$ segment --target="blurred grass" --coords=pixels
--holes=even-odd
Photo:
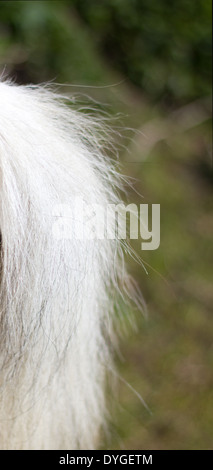
[[[213,449],[213,416],[212,412],[213,398],[213,332],[212,309],[213,302],[212,243],[213,236],[211,163],[210,156],[207,151],[210,140],[210,127],[207,119],[202,125],[187,132],[170,138],[170,145],[165,141],[158,143],[146,157],[145,162],[140,162],[143,151],[142,136],[140,136],[141,149],[136,150],[128,163],[125,155],[125,164],[129,174],[136,179],[136,190],[144,196],[142,203],[161,203],[161,245],[157,251],[141,251],[137,243],[133,245],[148,269],[148,275],[134,262],[130,263],[132,272],[139,283],[147,304],[149,314],[147,320],[142,318],[138,319],[138,334],[130,334],[129,341],[124,341],[121,350],[124,359],[119,364],[121,376],[142,396],[150,410],[150,414],[132,390],[123,382],[119,383],[118,398],[120,406],[115,409],[115,419],[117,426],[108,444],[110,448],[133,449]],[[131,202],[137,199],[133,192]]]
[[[153,104],[121,74],[112,69],[99,54],[91,31],[82,24],[74,10],[67,9],[68,2],[10,2],[0,3],[0,68],[20,82],[41,82],[47,80],[82,85],[86,88],[74,87],[71,91],[88,95],[107,106],[99,106],[114,116],[121,112],[123,127],[123,138],[118,138],[118,145],[125,144],[120,153],[123,173],[131,177],[134,190],[128,187],[128,203],[157,203],[161,205],[161,244],[157,251],[140,251],[140,241],[131,244],[148,269],[148,276],[140,264],[129,258],[128,262],[130,271],[139,284],[148,308],[148,318],[143,317],[139,312],[135,314],[138,330],[130,329],[127,321],[128,335],[122,339],[119,354],[116,359],[120,377],[115,396],[110,394],[112,414],[108,437],[102,441],[102,448],[121,449],[213,449],[213,374],[213,330],[212,307],[213,303],[212,242],[213,235],[212,202],[212,178],[210,108],[205,96],[201,96],[201,102],[195,101],[191,110],[192,124],[188,126],[189,109],[182,108],[179,119],[160,106]],[[141,403],[138,394],[142,396],[150,411]],[[136,129],[135,134],[130,128]],[[119,85],[111,86],[121,81]]]

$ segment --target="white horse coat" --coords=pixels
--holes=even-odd
[[[101,125],[90,117],[86,117],[72,109],[69,102],[64,104],[65,98],[49,91],[47,87],[17,86],[7,81],[0,83],[0,221],[1,243],[0,274],[0,449],[88,449],[97,447],[98,436],[105,419],[105,382],[107,369],[110,364],[109,343],[113,336],[112,313],[120,278],[125,277],[120,246],[117,240],[106,240],[54,237],[54,224],[58,222],[56,207],[64,204],[69,207],[70,218],[75,222],[78,217],[73,206],[74,199],[79,197],[86,202],[102,204],[117,203],[116,190],[118,178],[112,165],[102,152],[100,136]]]

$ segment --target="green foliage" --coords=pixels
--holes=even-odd
[[[186,102],[197,97],[209,94],[211,73],[210,61],[211,55],[211,0],[198,0],[194,2],[190,0],[115,0],[72,0],[68,1],[0,1],[0,58],[2,65],[7,64],[6,70],[15,74],[19,81],[39,81],[51,79],[70,83],[105,84],[108,73],[105,63],[107,59],[113,68],[129,79],[154,101],[173,104]],[[105,56],[105,62],[100,58]]]
[[[95,49],[89,35],[84,28],[79,25],[75,12],[62,1],[11,1],[9,2],[0,2],[0,58],[2,65],[6,64],[6,72],[13,74],[18,81],[22,82],[38,82],[50,80],[73,83],[101,83],[107,72],[97,56]]]
[[[90,0],[74,0],[74,4],[82,17],[91,28],[101,49],[110,60],[113,66],[117,68],[154,100],[162,99],[168,101],[174,100],[183,101],[210,93],[211,64],[211,0],[193,2],[193,0],[165,0],[161,1],[155,0]]]

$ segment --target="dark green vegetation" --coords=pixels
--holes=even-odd
[[[125,76],[155,102],[173,105],[177,102],[182,103],[210,92],[211,28],[211,0],[193,2],[192,0],[166,0],[159,2],[155,0],[71,0],[69,1],[26,1],[1,2],[1,47],[4,54],[8,52],[22,80],[40,80],[55,77],[61,80],[70,80],[78,82],[79,78],[85,83],[92,82],[101,83],[107,73],[107,67],[97,59],[97,50],[107,59],[113,68]]]
[[[195,2],[191,0],[166,0],[162,1],[150,0],[95,0],[91,1],[83,0],[74,0],[75,5],[85,21],[91,28],[95,39],[100,49],[111,62],[115,68],[126,74],[133,83],[140,87],[152,100],[166,102],[167,104],[194,98],[200,94],[205,94],[207,89],[210,91],[209,84],[210,73],[209,62],[211,51],[211,2],[199,0]]]
[[[128,203],[161,203],[161,244],[159,250],[142,252],[139,241],[132,246],[144,262],[148,275],[140,264],[129,259],[130,269],[141,287],[148,309],[148,319],[136,312],[137,333],[129,327],[128,314],[125,322],[128,335],[122,340],[119,373],[122,378],[118,385],[117,396],[113,398],[111,434],[103,443],[102,448],[141,449],[213,449],[213,419],[213,330],[212,307],[213,303],[212,242],[213,237],[211,136],[209,95],[210,91],[210,35],[211,7],[209,1],[129,0],[74,0],[69,2],[55,1],[0,2],[0,66],[20,82],[41,82],[47,80],[81,85],[102,86],[106,88],[74,87],[73,92],[88,95],[107,106],[101,106],[111,114],[121,113],[124,127],[136,128],[139,132],[122,130],[123,139],[117,139],[128,147],[121,149],[122,171],[133,178],[134,191],[129,187]],[[137,394],[142,396],[150,410],[142,404]]]

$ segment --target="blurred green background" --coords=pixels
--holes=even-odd
[[[213,229],[212,206],[211,105],[211,0],[113,0],[72,0],[68,1],[0,1],[0,71],[21,83],[51,81],[64,84],[64,90],[79,96],[80,101],[87,102],[89,95],[97,109],[112,115],[112,126],[121,130],[117,139],[123,174],[132,177],[128,192],[128,203],[161,204],[161,244],[157,251],[140,251],[140,240],[132,245],[147,269],[148,275],[141,264],[128,258],[129,270],[138,282],[146,303],[148,312],[147,318],[138,312],[134,312],[137,328],[130,328],[128,318],[133,313],[129,311],[125,318],[127,333],[122,337],[119,353],[116,359],[119,375],[115,396],[110,395],[111,416],[108,436],[103,436],[101,445],[102,449],[213,449],[213,296],[212,247]],[[142,404],[139,395],[146,403],[147,407]]]

